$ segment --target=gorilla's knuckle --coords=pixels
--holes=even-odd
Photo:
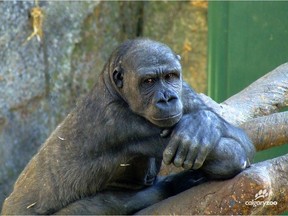
[[[206,152],[205,151],[210,148],[211,144],[208,142],[201,142],[200,147],[200,151]]]
[[[169,156],[174,154],[174,151],[171,149],[173,149],[171,145],[169,146],[167,146],[163,153],[164,155]]]
[[[189,145],[191,143],[191,139],[189,135],[188,134],[184,134],[183,136],[182,134],[182,140],[181,138],[182,143],[186,144],[184,145]]]
[[[179,157],[175,158],[175,160],[173,162],[173,164],[177,167],[181,167],[183,163],[183,159],[180,157]]]
[[[195,161],[193,165],[193,169],[197,169],[201,168],[204,162],[205,158],[201,156],[198,156]]]
[[[183,141],[183,137],[185,137],[185,133],[181,132],[179,132],[175,134],[173,138],[176,142],[182,142]]]
[[[183,154],[187,154],[188,150],[189,151],[191,144],[192,144],[190,140],[181,140],[180,144],[181,148],[182,155]]]
[[[191,169],[193,165],[193,162],[189,161],[184,161],[183,166],[184,169]]]
[[[198,151],[199,147],[199,143],[198,139],[192,139],[189,146],[189,151]]]
[[[214,146],[215,143],[216,145],[215,141],[214,143],[209,141],[210,140],[203,140],[201,146],[200,153],[202,154],[206,154],[206,153],[211,151]]]
[[[165,149],[163,153],[163,162],[166,164],[170,164],[171,162],[172,157],[173,159],[174,154],[170,148],[166,149]]]

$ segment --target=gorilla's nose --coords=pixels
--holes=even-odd
[[[156,104],[161,106],[166,105],[170,105],[168,104],[178,99],[177,95],[169,93],[170,92],[165,92],[163,93],[158,93],[157,98],[156,96],[157,100],[156,98],[157,103]]]

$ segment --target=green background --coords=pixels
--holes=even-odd
[[[278,66],[288,61],[288,2],[274,1],[216,1],[210,1],[208,9],[208,41],[209,45],[208,52],[208,93],[216,102],[221,102],[246,87],[254,81]],[[257,153],[255,160],[256,162],[288,153],[288,145],[274,148]]]

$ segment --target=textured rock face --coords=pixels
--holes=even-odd
[[[105,63],[112,50],[123,40],[140,36],[150,37],[168,44],[177,52],[182,55],[184,75],[197,90],[205,91],[206,63],[206,37],[207,29],[206,16],[207,8],[199,7],[187,2],[115,2],[105,1],[100,3],[96,1],[39,1],[39,5],[44,12],[43,29],[44,38],[41,43],[34,37],[30,41],[25,42],[34,30],[28,15],[30,10],[35,6],[33,1],[0,1],[0,8],[0,146],[0,209],[3,200],[11,191],[15,180],[23,168],[52,131],[75,105],[77,99],[89,91]]]
[[[0,11],[1,15],[0,22],[0,122],[0,192],[0,204],[8,194],[14,181],[27,162],[56,125],[67,113],[71,107],[70,102],[71,97],[69,88],[73,80],[71,61],[75,44],[80,40],[81,27],[87,16],[91,13],[98,2],[75,2],[71,3],[63,2],[41,2],[40,5],[44,12],[44,21],[43,29],[45,38],[43,43],[39,43],[36,38],[32,38],[29,42],[25,43],[26,38],[32,33],[33,29],[28,16],[29,10],[34,6],[34,2],[22,1],[7,2],[0,2]]]

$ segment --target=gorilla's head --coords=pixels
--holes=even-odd
[[[109,74],[113,84],[114,89],[129,106],[132,111],[137,114],[142,116],[155,125],[161,127],[170,127],[177,123],[180,119],[182,117],[183,107],[181,99],[182,87],[182,75],[181,70],[180,57],[173,52],[167,45],[147,39],[137,39],[135,40],[129,40],[118,47],[112,54],[110,61]]]

